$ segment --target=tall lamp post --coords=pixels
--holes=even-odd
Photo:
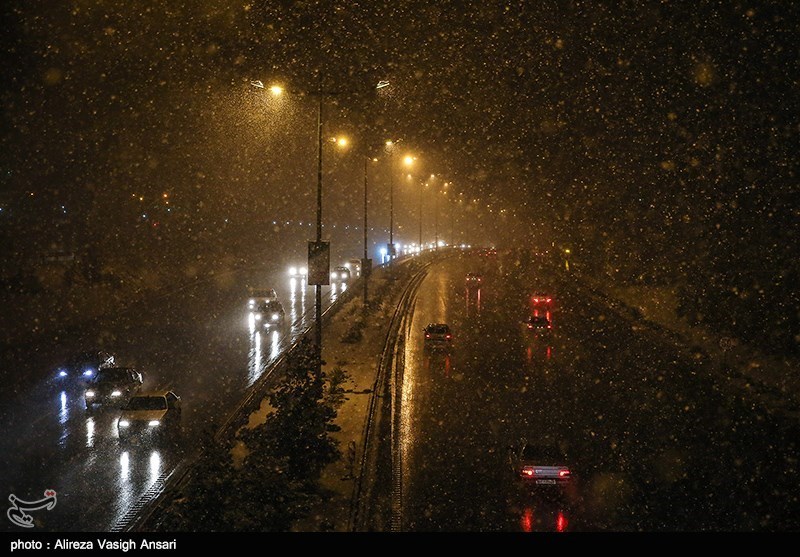
[[[307,92],[308,96],[317,97],[317,144],[318,148],[317,171],[316,204],[316,239],[314,243],[309,242],[309,255],[308,268],[309,285],[313,280],[315,288],[315,335],[316,373],[321,376],[322,363],[322,286],[330,283],[329,253],[329,244],[322,241],[322,205],[323,171],[323,102],[326,97],[331,97],[343,94],[352,94],[360,91],[327,91],[322,88],[320,73],[320,84],[317,90]],[[284,92],[283,88],[277,85],[273,85],[269,89],[272,94],[278,96]],[[373,89],[378,90],[389,86],[389,82],[381,80]],[[264,84],[260,81],[251,81],[251,85],[257,88],[264,89]]]
[[[389,154],[389,158],[390,204],[390,219],[389,240],[389,244],[387,247],[390,265],[395,257],[396,253],[393,237],[394,207],[394,156],[395,146],[403,140],[401,139],[397,139],[393,140],[387,140],[384,144],[385,151]]]
[[[435,247],[434,249],[438,250],[439,244],[438,226],[439,224],[439,195],[447,195],[447,187],[449,186],[449,182],[444,182],[443,186],[443,190],[441,192],[437,189],[434,190],[435,198]]]
[[[422,181],[420,181],[419,194],[419,208],[418,212],[419,232],[419,239],[420,253],[423,249],[422,236],[422,220],[423,198],[423,190],[426,184]]]
[[[420,242],[419,246],[421,252],[422,248],[422,241],[421,243],[422,235],[422,193],[423,183],[424,182],[420,181],[420,187],[419,210],[419,234]],[[413,166],[415,161],[416,161],[416,157],[411,155],[406,155],[403,160],[404,165],[407,167]],[[408,177],[411,180],[413,180],[413,176],[409,172]]]
[[[365,155],[364,160],[364,174],[363,211],[363,256],[360,267],[361,269],[361,276],[363,284],[363,306],[365,310],[368,303],[368,281],[371,270],[370,265],[370,261],[368,257],[368,165],[370,161],[376,162],[379,159]]]

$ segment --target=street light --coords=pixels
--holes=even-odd
[[[450,233],[451,240],[451,245],[455,246],[457,243],[455,236],[455,218],[456,212],[455,207],[451,212],[451,235]],[[463,208],[463,198],[464,194],[462,192],[458,194],[457,207]]]
[[[419,211],[419,230],[420,248],[422,245],[422,189],[424,183],[420,181]],[[408,154],[403,157],[403,164],[407,167],[413,166],[418,157]],[[407,177],[409,180],[413,180],[412,174],[408,173]]]
[[[363,207],[363,256],[360,267],[361,269],[361,276],[363,283],[363,307],[365,311],[368,303],[368,285],[369,275],[371,271],[371,262],[368,257],[368,165],[370,161],[377,162],[378,158],[365,155],[364,160],[364,184]]]
[[[422,223],[423,193],[423,189],[426,184],[420,180],[419,197],[419,219],[418,217],[419,225],[419,245],[421,250],[423,249],[422,236]]]
[[[440,192],[439,189],[434,187],[433,191],[434,197],[434,249],[438,251],[439,243],[438,233],[439,213],[438,207],[439,205],[439,194],[446,194],[446,189],[450,183],[444,182],[443,186],[444,190]],[[436,176],[431,173],[430,180],[432,184]]]
[[[403,140],[401,139],[391,140],[391,139],[384,142],[385,151],[389,154],[389,158],[390,200],[390,233],[388,249],[390,256],[390,265],[394,257],[395,253],[393,235],[393,214],[394,198],[393,194],[394,188],[394,158],[395,146]]]
[[[322,89],[320,73],[320,84],[317,90],[307,92],[308,96],[317,96],[317,145],[318,149],[317,172],[316,205],[316,239],[314,243],[309,242],[309,285],[313,277],[315,288],[315,341],[317,374],[321,376],[322,348],[322,285],[329,284],[330,277],[329,260],[329,244],[322,241],[322,215],[323,157],[323,102],[325,98],[345,94],[352,94],[360,92],[355,90],[345,91],[327,91]],[[270,92],[277,97],[285,93],[282,86],[275,84],[269,88]],[[379,90],[389,86],[389,81],[381,80],[369,90]],[[252,86],[261,89],[266,88],[261,81],[250,81]],[[314,274],[312,278],[312,264]],[[324,269],[318,268],[322,265]]]

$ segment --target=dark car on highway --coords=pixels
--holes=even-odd
[[[276,291],[272,288],[254,288],[250,287],[248,291],[249,296],[248,303],[248,310],[253,312],[260,303],[271,301],[277,301],[278,297]]]
[[[277,329],[283,327],[285,322],[285,310],[280,302],[274,300],[260,303],[253,312],[256,327],[267,329]]]
[[[450,350],[452,343],[452,333],[449,325],[442,323],[429,323],[424,330],[424,345],[427,350]]]
[[[107,351],[96,349],[82,352],[76,354],[67,359],[64,364],[58,367],[56,373],[57,378],[61,380],[68,380],[77,379],[85,381],[93,377],[101,368],[113,366],[115,362],[115,356]]]
[[[523,439],[517,447],[509,447],[509,462],[514,476],[527,485],[538,486],[554,486],[567,484],[572,480],[572,474],[565,456],[555,444],[530,444]]]
[[[482,282],[482,276],[480,273],[468,272],[465,278],[465,282],[467,287],[479,287]]]
[[[535,315],[537,316],[532,316],[523,322],[525,332],[531,335],[540,336],[549,336],[553,330],[552,321],[545,315]]]
[[[101,368],[87,386],[84,397],[87,410],[91,410],[96,406],[110,406],[123,407],[131,397],[139,391],[143,383],[142,374],[133,368],[115,367]]]

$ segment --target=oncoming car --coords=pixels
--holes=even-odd
[[[339,281],[344,282],[348,281],[351,277],[350,269],[346,267],[342,266],[337,266],[331,273],[331,279],[335,281]]]
[[[132,397],[124,408],[117,422],[118,433],[120,441],[124,441],[133,437],[144,437],[151,438],[179,432],[181,411],[181,399],[172,391],[154,391],[145,393],[140,393]]]
[[[291,278],[300,279],[304,279],[308,276],[308,271],[307,267],[303,266],[300,267],[292,266],[288,268],[288,273]]]
[[[78,378],[85,381],[91,379],[97,372],[101,368],[113,366],[115,363],[115,356],[108,352],[96,349],[83,352],[73,355],[62,365],[56,370],[56,376],[58,379],[65,380],[69,378]]]
[[[253,315],[256,327],[267,328],[278,328],[283,326],[285,322],[285,311],[281,303],[276,300],[272,301],[263,302],[257,306],[253,312]]]
[[[248,310],[252,311],[260,304],[263,302],[274,301],[278,301],[278,296],[274,289],[270,288],[249,288]]]
[[[124,406],[132,396],[140,390],[143,382],[142,374],[133,368],[112,367],[108,368],[101,368],[87,386],[84,397],[87,410],[91,410],[96,405],[103,405]]]
[[[361,259],[350,259],[345,265],[346,269],[347,267],[351,273],[355,273],[356,277],[361,277]]]

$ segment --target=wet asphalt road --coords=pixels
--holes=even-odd
[[[435,264],[419,292],[405,354],[401,440],[403,455],[403,529],[420,531],[571,530],[798,530],[800,522],[797,458],[798,424],[752,406],[746,397],[727,396],[718,388],[719,370],[660,333],[613,312],[566,273],[540,262],[517,265],[514,257],[485,258],[470,256]],[[569,489],[527,489],[512,476],[507,458],[507,447],[523,437],[530,442],[554,441],[564,450],[575,477]],[[549,342],[527,338],[519,322],[529,314],[528,295],[535,291],[553,294],[554,336]],[[448,322],[455,332],[451,354],[425,353],[421,331],[428,322]],[[484,272],[481,290],[465,288],[464,276],[469,271]]]
[[[313,321],[314,290],[302,282],[290,280],[284,268],[231,271],[160,297],[136,303],[123,312],[67,332],[56,340],[32,345],[24,356],[4,352],[2,365],[28,377],[21,387],[7,385],[0,399],[0,482],[7,498],[11,493],[24,500],[40,499],[46,488],[57,491],[57,503],[54,509],[32,512],[38,531],[108,531],[159,477],[169,472],[208,433],[220,425],[247,389],[301,330]],[[132,366],[144,373],[144,390],[169,387],[183,398],[181,437],[157,444],[143,442],[121,447],[116,432],[117,409],[86,412],[81,384],[55,379],[56,365],[70,354],[97,346],[117,354],[117,365]],[[292,327],[280,333],[258,333],[248,318],[246,285],[275,287]],[[332,290],[323,286],[323,303],[330,303]],[[20,530],[4,518],[0,530]]]
[[[753,407],[746,398],[726,396],[717,386],[718,370],[660,334],[616,314],[564,273],[543,264],[519,267],[509,256],[492,259],[471,256],[451,259],[435,265],[420,290],[407,343],[402,428],[404,506],[403,527],[409,530],[797,530],[800,525],[797,461],[798,424]],[[202,437],[202,432],[216,427],[289,339],[252,333],[248,322],[243,284],[275,286],[296,332],[307,325],[313,309],[313,288],[291,287],[283,268],[257,271],[235,271],[158,299],[137,304],[114,318],[95,322],[36,348],[23,360],[4,353],[2,363],[31,378],[23,389],[5,387],[0,398],[0,482],[9,494],[35,500],[48,488],[56,489],[59,501],[53,510],[35,512],[37,529],[55,531],[107,531],[161,475],[171,470]],[[120,447],[115,434],[115,410],[86,414],[78,385],[64,386],[52,380],[57,361],[72,352],[98,345],[116,352],[119,364],[135,366],[145,374],[145,388],[169,386],[184,398],[183,436],[173,444]],[[576,478],[568,491],[522,489],[510,474],[505,450],[519,439],[556,441],[565,451]],[[528,313],[528,294],[534,291],[552,292],[555,333],[550,343],[527,338],[519,323]],[[450,355],[424,353],[421,329],[430,321],[447,321],[455,331],[455,342]],[[477,270],[485,274],[481,289],[465,290],[464,274]],[[15,530],[5,520],[2,530]]]

